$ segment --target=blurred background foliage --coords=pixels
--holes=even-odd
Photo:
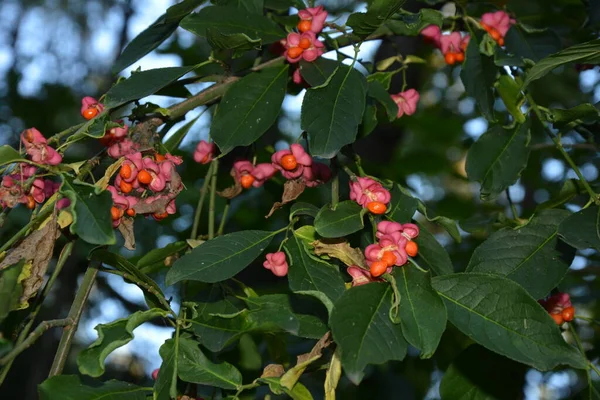
[[[86,95],[98,97],[115,81],[110,68],[123,47],[173,4],[174,0],[1,0],[0,5],[0,142],[17,145],[19,132],[34,125],[47,136],[80,122],[80,99]],[[449,252],[457,272],[465,267],[474,248],[511,213],[505,196],[489,203],[480,201],[478,184],[467,181],[464,169],[466,150],[487,128],[487,122],[479,115],[474,101],[466,96],[459,76],[461,67],[446,67],[440,54],[419,37],[398,37],[364,44],[360,57],[368,65],[395,54],[415,54],[427,60],[427,64],[412,65],[408,74],[408,86],[421,92],[419,110],[414,116],[386,123],[383,115],[376,130],[355,144],[367,173],[404,184],[437,213],[460,221],[462,242],[457,244],[437,225],[429,226]],[[513,0],[468,3],[468,13],[478,18],[482,13],[504,6],[530,29],[522,46],[530,46],[533,56],[546,55],[573,44],[598,37],[600,15],[598,1],[562,0]],[[469,342],[457,331],[449,328],[435,357],[429,360],[420,360],[414,351],[403,363],[394,362],[370,368],[358,389],[343,378],[338,393],[340,399],[386,399],[439,398],[438,385],[444,370]],[[137,248],[134,253],[116,246],[126,257],[137,257],[156,247],[189,237],[195,205],[207,166],[196,165],[191,157],[195,144],[207,135],[212,108],[199,118],[177,152],[186,160],[180,171],[187,189],[177,198],[178,214],[163,221],[136,219]],[[576,177],[535,124],[532,131],[532,151],[527,169],[509,192],[521,218],[528,218],[541,204],[558,195],[565,180]],[[118,278],[100,274],[83,318],[72,355],[95,339],[94,326],[129,314],[145,306],[140,290]],[[105,379],[114,378],[150,386],[149,373],[161,364],[157,349],[173,330],[163,325],[145,325],[135,331],[136,339],[109,357]],[[572,370],[544,373],[515,367],[501,356],[496,369],[483,379],[511,379],[510,386],[517,389],[510,398],[551,399],[577,396],[585,382]],[[598,69],[579,72],[569,65],[532,84],[531,91],[541,106],[567,108],[583,103],[596,103],[600,96]],[[36,386],[45,379],[61,333],[54,329],[18,358],[0,392],[2,399],[37,399]],[[270,362],[292,361],[308,347],[282,335],[261,339],[247,334],[237,347],[228,349],[224,358],[239,365],[249,379],[259,375],[263,366]],[[288,218],[285,210],[277,212],[270,220],[263,219],[273,202],[281,197],[281,183],[276,180],[233,199],[225,231],[282,226]],[[579,314],[594,318],[599,314],[600,289],[597,278],[600,267],[598,253],[580,251],[561,290],[570,292]],[[196,64],[206,59],[209,53],[207,43],[180,28],[160,48],[123,72],[126,77],[132,69]],[[80,243],[40,315],[42,319],[61,318],[66,315],[90,250]],[[277,150],[299,137],[302,92],[290,87],[286,100],[278,122],[256,147],[273,144]],[[590,183],[598,181],[598,149],[576,132],[568,132],[562,139]],[[286,284],[257,264],[246,269],[238,278],[260,290],[273,292]],[[341,24],[350,12],[364,9],[364,2],[345,0],[320,1]],[[29,211],[20,206],[6,218],[0,231],[1,240],[6,240],[28,221]],[[599,357],[597,327],[583,324],[578,326],[590,360]],[[101,145],[90,140],[72,147],[66,155],[67,161],[87,159],[102,150]],[[415,13],[421,7],[436,7],[452,13],[452,3],[409,0],[404,8]],[[325,204],[329,187],[304,193],[300,199]],[[307,387],[320,391],[324,370],[302,376]],[[225,167],[218,176],[220,189],[233,183]],[[178,99],[155,96],[146,100],[166,107]],[[389,91],[399,92],[403,84],[398,74]],[[565,205],[574,211],[583,205],[575,197]],[[210,83],[188,85],[189,92],[196,93]],[[244,151],[236,151],[221,164],[228,165],[235,157],[244,156]],[[64,373],[77,373],[73,357]],[[598,139],[598,126],[590,126],[591,139]],[[260,150],[258,161],[267,161],[271,154]],[[187,121],[201,114],[201,109],[188,114]],[[497,99],[495,108],[502,112],[504,105]],[[223,209],[225,201],[220,198],[217,209]],[[249,60],[240,59],[235,62],[242,66]],[[501,374],[510,368],[512,375]]]

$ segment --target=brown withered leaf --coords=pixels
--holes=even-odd
[[[284,367],[280,364],[268,364],[263,370],[263,372],[260,377],[262,378],[277,377],[281,377],[285,372]]]
[[[280,382],[281,385],[291,390],[297,382],[307,367],[322,356],[323,349],[329,346],[333,342],[330,332],[327,332],[315,345],[311,351],[311,352],[300,355],[297,358],[297,363],[294,367],[290,369],[281,377]]]
[[[322,239],[321,240],[317,240],[311,243],[314,253],[319,256],[322,255],[327,255],[331,257],[336,258],[348,266],[352,266],[355,265],[366,269],[367,267],[366,261],[362,251],[360,249],[351,247],[345,239]]]
[[[181,178],[177,172],[173,168],[171,175],[171,180],[167,185],[166,189],[158,196],[154,196],[141,200],[132,207],[136,214],[143,214],[160,213],[165,212],[167,204],[178,195],[183,189]],[[148,200],[152,198],[152,202]]]
[[[234,167],[230,171],[230,175],[231,175],[234,181],[234,185],[231,186],[221,191],[216,191],[216,194],[222,197],[227,199],[231,199],[239,195],[243,190],[243,188],[241,184],[236,178],[236,172]]]
[[[18,303],[26,305],[28,300],[37,293],[44,280],[44,276],[48,267],[49,262],[52,258],[55,242],[60,235],[58,228],[56,211],[43,227],[34,231],[28,236],[0,262],[0,270],[16,263],[23,259],[31,263],[31,268],[27,277],[21,282],[23,291]]]
[[[134,222],[133,218],[122,218],[121,222],[118,227],[118,229],[123,236],[125,240],[124,247],[129,250],[135,250]]]
[[[264,218],[269,218],[275,211],[283,206],[288,203],[295,200],[302,194],[306,187],[305,182],[301,179],[287,180],[284,185],[284,189],[281,202],[275,202],[272,207],[269,213]]]

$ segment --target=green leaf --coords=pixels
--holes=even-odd
[[[189,131],[196,122],[200,117],[202,115],[198,115],[198,116],[187,123],[179,129],[167,139],[164,143],[166,150],[171,153],[178,149],[179,146]]]
[[[545,30],[541,32],[533,32],[529,33],[514,24],[509,30],[504,38],[506,50],[510,53],[525,59],[532,60],[536,62],[545,57],[560,50],[560,39],[557,34],[550,30]]]
[[[401,36],[416,36],[425,28],[430,25],[434,25],[441,27],[443,23],[443,14],[436,10],[428,8],[423,8],[417,13],[411,13],[403,11],[397,16],[385,22],[385,26],[396,35]]]
[[[46,380],[38,386],[40,400],[126,400],[146,400],[146,396],[150,394],[148,389],[144,388],[125,382],[113,380],[105,382],[94,381],[93,385],[84,385],[81,381],[79,376],[73,375],[57,375]]]
[[[550,109],[548,115],[548,119],[556,129],[570,128],[577,125],[584,124],[591,124],[597,122],[600,118],[600,112],[594,105],[587,103],[568,109]]]
[[[218,364],[211,362],[202,352],[195,341],[181,337],[179,338],[178,371],[178,375],[184,382],[188,382],[226,389],[235,389],[242,384],[242,377],[240,372],[232,365],[226,362]]]
[[[308,132],[310,152],[314,157],[331,158],[335,156],[343,146],[351,143],[355,140],[359,125],[361,122],[365,107],[366,89],[366,81],[363,75],[354,69],[346,66],[340,66],[331,79],[327,86],[309,89],[304,98],[302,106],[301,127]]]
[[[517,124],[522,124],[526,121],[525,115],[521,112],[521,107],[524,101],[524,96],[520,90],[520,86],[510,75],[500,75],[500,76],[494,85],[498,93],[502,99],[509,113],[513,116],[514,120]]]
[[[295,293],[311,295],[321,300],[330,313],[334,304],[345,291],[344,281],[339,272],[338,268],[324,262],[317,260],[309,255],[302,239],[293,234],[285,244],[285,248],[290,266],[288,273],[288,278],[290,289]]]
[[[262,71],[253,73],[236,82],[225,94],[218,108],[211,126],[210,134],[213,139],[223,154],[230,152],[235,146],[246,146],[252,144],[269,129],[276,120],[279,114],[285,94],[288,77],[288,65],[281,68],[269,68]]]
[[[78,236],[83,240],[91,244],[104,245],[116,244],[116,238],[114,232],[110,211],[113,203],[111,194],[107,191],[102,191],[97,187],[62,175],[62,184],[60,188],[60,193],[66,196],[71,202],[69,210],[73,216],[73,222],[70,226],[70,232]]]
[[[159,369],[159,372],[153,388],[154,393],[153,400],[170,400],[177,397],[177,362],[176,364],[177,356],[174,344],[174,339],[168,339],[160,346],[159,353],[162,359],[162,363]]]
[[[391,202],[387,217],[394,221],[401,223],[405,223],[411,221],[418,207],[418,200],[404,192],[401,188],[399,184],[395,184],[391,192]]]
[[[123,257],[119,255],[100,248],[91,252],[89,256],[90,260],[97,260],[127,274],[132,278],[132,282],[135,284],[135,280],[145,283],[146,287],[139,285],[140,289],[144,292],[144,295],[149,306],[163,308],[159,299],[164,300],[164,295],[156,282],[142,271],[141,271],[139,267],[133,264]],[[149,293],[147,288],[148,286],[153,289],[153,293]]]
[[[565,242],[574,247],[581,250],[589,248],[593,248],[600,252],[600,207],[594,205],[573,214],[566,218],[560,223],[558,232],[560,236]]]
[[[268,331],[281,329],[297,336],[300,326],[299,321],[293,312],[289,296],[284,294],[275,294],[271,295],[265,295],[258,297],[250,297],[242,299],[248,305],[248,319],[253,329],[258,330],[266,330]]]
[[[276,232],[249,230],[229,234],[207,241],[196,247],[190,252],[175,262],[167,274],[165,280],[167,287],[183,280],[195,280],[210,283],[220,282],[232,277],[242,270],[259,256],[275,236]]]
[[[162,248],[153,249],[137,260],[136,265],[139,270],[146,273],[148,269],[158,263],[163,264],[160,266],[164,266],[164,262],[166,258],[170,256],[178,253],[187,249],[188,245],[186,241],[180,241],[178,242],[171,243],[166,246]]]
[[[214,5],[223,6],[235,7],[239,9],[244,10],[250,13],[262,15],[263,14],[264,0],[213,0]]]
[[[107,92],[104,103],[107,108],[114,108],[131,101],[140,99],[153,94],[159,90],[192,70],[196,66],[185,66],[183,67],[172,67],[152,69],[139,72],[135,72],[127,79],[121,81],[115,85]]]
[[[530,150],[529,146],[530,137],[529,124],[523,124],[510,130],[497,126],[493,126],[472,145],[467,155],[466,168],[468,179],[481,182],[480,195],[481,199],[485,201],[493,200],[506,189],[518,180],[528,161]]]
[[[315,218],[314,224],[316,232],[323,237],[328,238],[334,238],[343,237],[358,231],[364,228],[363,216],[364,214],[363,208],[353,201],[348,200],[339,203],[333,208],[329,205],[325,205],[319,212]]]
[[[321,57],[312,62],[308,62],[302,59],[299,64],[300,72],[304,80],[312,87],[317,87],[325,84],[332,76],[337,69],[341,64],[337,61],[331,60]]]
[[[377,110],[376,106],[367,101],[367,103],[360,126],[359,125],[358,137],[359,139],[364,137],[368,135],[376,128],[378,123],[377,114]]]
[[[583,369],[587,368],[587,361],[576,349],[565,342],[555,322],[543,308],[517,283],[497,275],[477,273],[460,273],[432,278],[432,284],[446,303],[449,320],[462,332],[483,346],[495,352],[543,371],[549,370],[561,364],[566,364],[574,368]]]
[[[421,351],[421,358],[430,358],[435,351],[445,330],[447,318],[446,309],[442,300],[432,287],[430,274],[417,270],[411,263],[400,268],[395,268],[394,275],[401,298],[399,311],[402,329],[404,336],[409,343]]]
[[[521,397],[525,383],[526,366],[492,352],[478,345],[474,344],[463,351],[452,363],[445,373],[440,384],[440,395],[442,399],[471,400],[506,399],[516,399]]]
[[[419,251],[415,259],[421,267],[425,268],[431,271],[436,275],[441,275],[452,274],[454,271],[452,263],[448,254],[444,248],[430,232],[421,224],[417,223],[420,230],[419,236],[415,240],[419,247]]]
[[[386,283],[370,283],[365,285],[354,287],[346,291],[335,305],[330,320],[330,325],[335,342],[341,349],[341,357],[342,365],[347,376],[354,384],[358,385],[362,379],[365,367],[369,364],[381,364],[391,360],[403,360],[407,350],[407,344],[403,337],[401,325],[392,323],[389,317],[389,311],[392,301],[392,287]]]
[[[368,96],[378,101],[382,105],[383,105],[390,121],[395,120],[398,112],[398,106],[391,97],[390,95],[381,83],[377,81],[372,81],[368,83]]]
[[[528,72],[524,81],[523,89],[533,81],[541,78],[557,67],[569,63],[585,63],[596,64],[600,62],[600,39],[596,39],[591,41],[575,45],[547,57],[536,63]]]
[[[0,165],[3,165],[15,162],[15,161],[22,160],[24,157],[20,155],[20,153],[9,145],[2,145],[4,146],[0,146]]]
[[[431,211],[431,209],[428,210],[426,206],[422,201],[418,200],[418,211],[425,216],[428,221],[436,223],[442,226],[457,243],[461,243],[462,238],[458,229],[457,222],[454,220],[444,216],[440,216]],[[407,190],[402,189],[406,193]]]
[[[254,49],[260,49],[261,45],[261,39],[254,39],[243,33],[229,34],[224,34],[214,28],[210,28],[206,30],[206,37],[209,44],[215,50],[234,50],[234,58],[241,56],[246,51]]]
[[[466,93],[474,99],[483,115],[490,121],[495,121],[493,110],[494,102],[494,97],[493,88],[497,72],[497,69],[492,58],[481,54],[479,50],[479,43],[478,38],[472,36],[470,40],[466,51],[464,64],[460,75],[465,88]]]
[[[19,308],[20,300],[23,290],[22,286],[19,281],[19,277],[25,265],[25,259],[21,259],[19,262],[4,269],[0,270],[0,323],[8,316],[9,312]]]
[[[352,13],[348,18],[346,25],[352,27],[354,34],[362,38],[366,37],[375,31],[390,18],[394,14],[399,11],[406,0],[373,0],[369,6],[366,13]]]
[[[190,13],[195,9],[205,2],[207,0],[184,0],[171,6],[167,9],[166,13],[167,19],[166,21],[170,23],[170,22],[179,21]]]
[[[233,7],[215,6],[202,8],[199,12],[190,14],[182,20],[180,26],[185,29],[195,34],[203,37],[207,37],[207,29],[215,28],[222,34],[244,34],[251,38],[257,39],[260,38],[264,44],[276,42],[285,37],[286,33],[268,18],[264,16],[250,13],[244,10]]]
[[[558,235],[559,224],[570,214],[564,210],[545,210],[536,214],[528,224],[517,229],[505,228],[492,234],[488,239],[475,249],[467,268],[467,272],[486,272],[501,275],[513,280],[525,288],[534,298],[539,299],[546,296],[562,279],[566,273],[574,257],[573,249],[559,242]]]
[[[316,206],[310,203],[298,202],[295,202],[290,209],[290,220],[295,216],[300,215],[304,215],[315,218],[319,210]]]
[[[290,7],[295,7],[293,8],[302,9],[306,7],[302,0],[264,0],[264,7],[270,9],[281,11],[288,11]]]
[[[146,311],[138,311],[130,315],[129,317],[116,320],[108,324],[99,324],[95,328],[98,332],[98,336],[97,340],[84,350],[80,352],[77,359],[77,363],[80,373],[94,377],[98,377],[104,374],[105,370],[104,365],[105,360],[108,355],[118,348],[130,342],[134,337],[133,330],[144,323],[158,317],[165,317],[168,313],[167,311],[158,309],[151,309]]]
[[[266,378],[258,378],[257,381],[262,383],[266,383],[273,394],[280,395],[285,394],[289,396],[292,400],[314,400],[309,390],[301,383],[297,382],[291,390],[281,384],[280,381],[281,378],[270,377]]]

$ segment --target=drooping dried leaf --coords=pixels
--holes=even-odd
[[[302,194],[306,187],[305,182],[301,179],[287,180],[284,185],[284,189],[281,202],[275,202],[267,216],[264,218],[269,218],[276,210],[282,207],[286,204],[290,202],[295,200]]]
[[[23,258],[32,266],[27,270],[27,274],[20,278],[23,291],[19,301],[23,308],[27,307],[28,300],[37,293],[44,280],[44,276],[53,253],[55,242],[59,235],[56,212],[54,213],[42,227],[34,231],[28,236],[0,262],[0,270],[17,263]]]
[[[268,364],[263,370],[263,372],[260,377],[263,378],[276,377],[281,377],[285,372],[285,371],[284,367],[280,364]]]
[[[104,189],[105,191],[109,184],[109,182],[112,177],[119,169],[122,163],[124,162],[125,158],[121,157],[114,163],[107,167],[107,168],[103,177],[96,182],[95,186],[100,187],[103,191]]]
[[[125,240],[124,247],[129,250],[135,250],[134,222],[133,218],[122,218],[121,222],[118,227],[119,230],[123,236]]]
[[[167,185],[166,189],[160,194],[160,198],[155,198],[151,200],[147,200],[151,198],[144,199],[135,204],[132,208],[137,214],[144,214],[161,213],[165,212],[168,204],[171,200],[175,199],[182,190],[183,186],[180,175],[173,169],[171,175],[171,180]]]
[[[319,256],[323,255],[327,255],[331,257],[336,258],[348,266],[358,266],[366,269],[367,267],[365,258],[362,251],[360,249],[351,247],[345,239],[322,239],[321,240],[317,240],[311,243],[314,253]]]
[[[323,349],[329,346],[332,342],[331,332],[327,332],[315,345],[309,353],[302,354],[297,357],[297,363],[294,367],[290,369],[281,377],[280,384],[285,387],[291,390],[297,382],[307,367],[322,356]]]
[[[227,199],[231,199],[239,195],[243,190],[243,188],[241,184],[236,178],[236,172],[234,168],[233,167],[230,171],[230,175],[231,175],[234,181],[234,185],[231,186],[221,191],[216,191],[217,195],[219,195],[219,196]]]

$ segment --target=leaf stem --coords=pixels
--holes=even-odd
[[[424,273],[428,273],[429,271],[421,267],[412,257],[408,256],[407,257],[409,262],[414,265],[417,269]]]
[[[219,226],[216,236],[220,236],[223,234],[227,216],[228,212],[230,208],[230,201],[228,200],[224,208]]]
[[[547,126],[537,103],[535,102],[530,94],[527,94],[526,97],[534,112],[542,125],[545,132],[554,143],[556,147],[570,166],[574,171],[590,196],[594,201],[594,202],[598,202],[598,196],[593,190],[573,160],[565,150],[561,143],[560,139],[554,135],[554,134]]]
[[[335,157],[331,161],[331,165],[332,169],[333,177],[331,184],[331,204],[334,209],[339,201],[339,170],[337,160]]]
[[[189,239],[197,239],[199,226],[202,210],[206,195],[209,184],[212,176],[212,172],[214,167],[212,163],[211,163],[204,179],[203,185],[200,191],[200,195],[198,203],[196,207],[193,225],[191,234]]]
[[[56,142],[58,143],[62,137],[63,137],[70,134],[75,132],[81,128],[81,127],[87,123],[84,122],[70,127],[54,135],[48,139],[48,143]]]
[[[392,304],[389,310],[389,318],[392,323],[396,324],[400,323],[400,319],[398,318],[399,308],[401,296],[397,287],[396,281],[393,275],[386,273],[382,275],[383,279],[390,283],[393,291],[392,298]]]
[[[61,374],[67,359],[73,338],[75,334],[86,303],[95,281],[98,271],[99,262],[94,262],[89,265],[85,273],[70,310],[67,318],[72,320],[72,324],[64,329],[54,360],[49,373],[49,377]]]
[[[218,159],[215,159],[211,162],[214,164],[212,176],[210,189],[209,210],[209,215],[208,238],[209,240],[214,238],[215,228],[215,208],[216,192],[218,169]]]
[[[513,217],[516,221],[518,218],[518,214],[514,203],[513,202],[511,197],[510,194],[509,188],[508,187],[505,191],[508,202],[510,206]]]

